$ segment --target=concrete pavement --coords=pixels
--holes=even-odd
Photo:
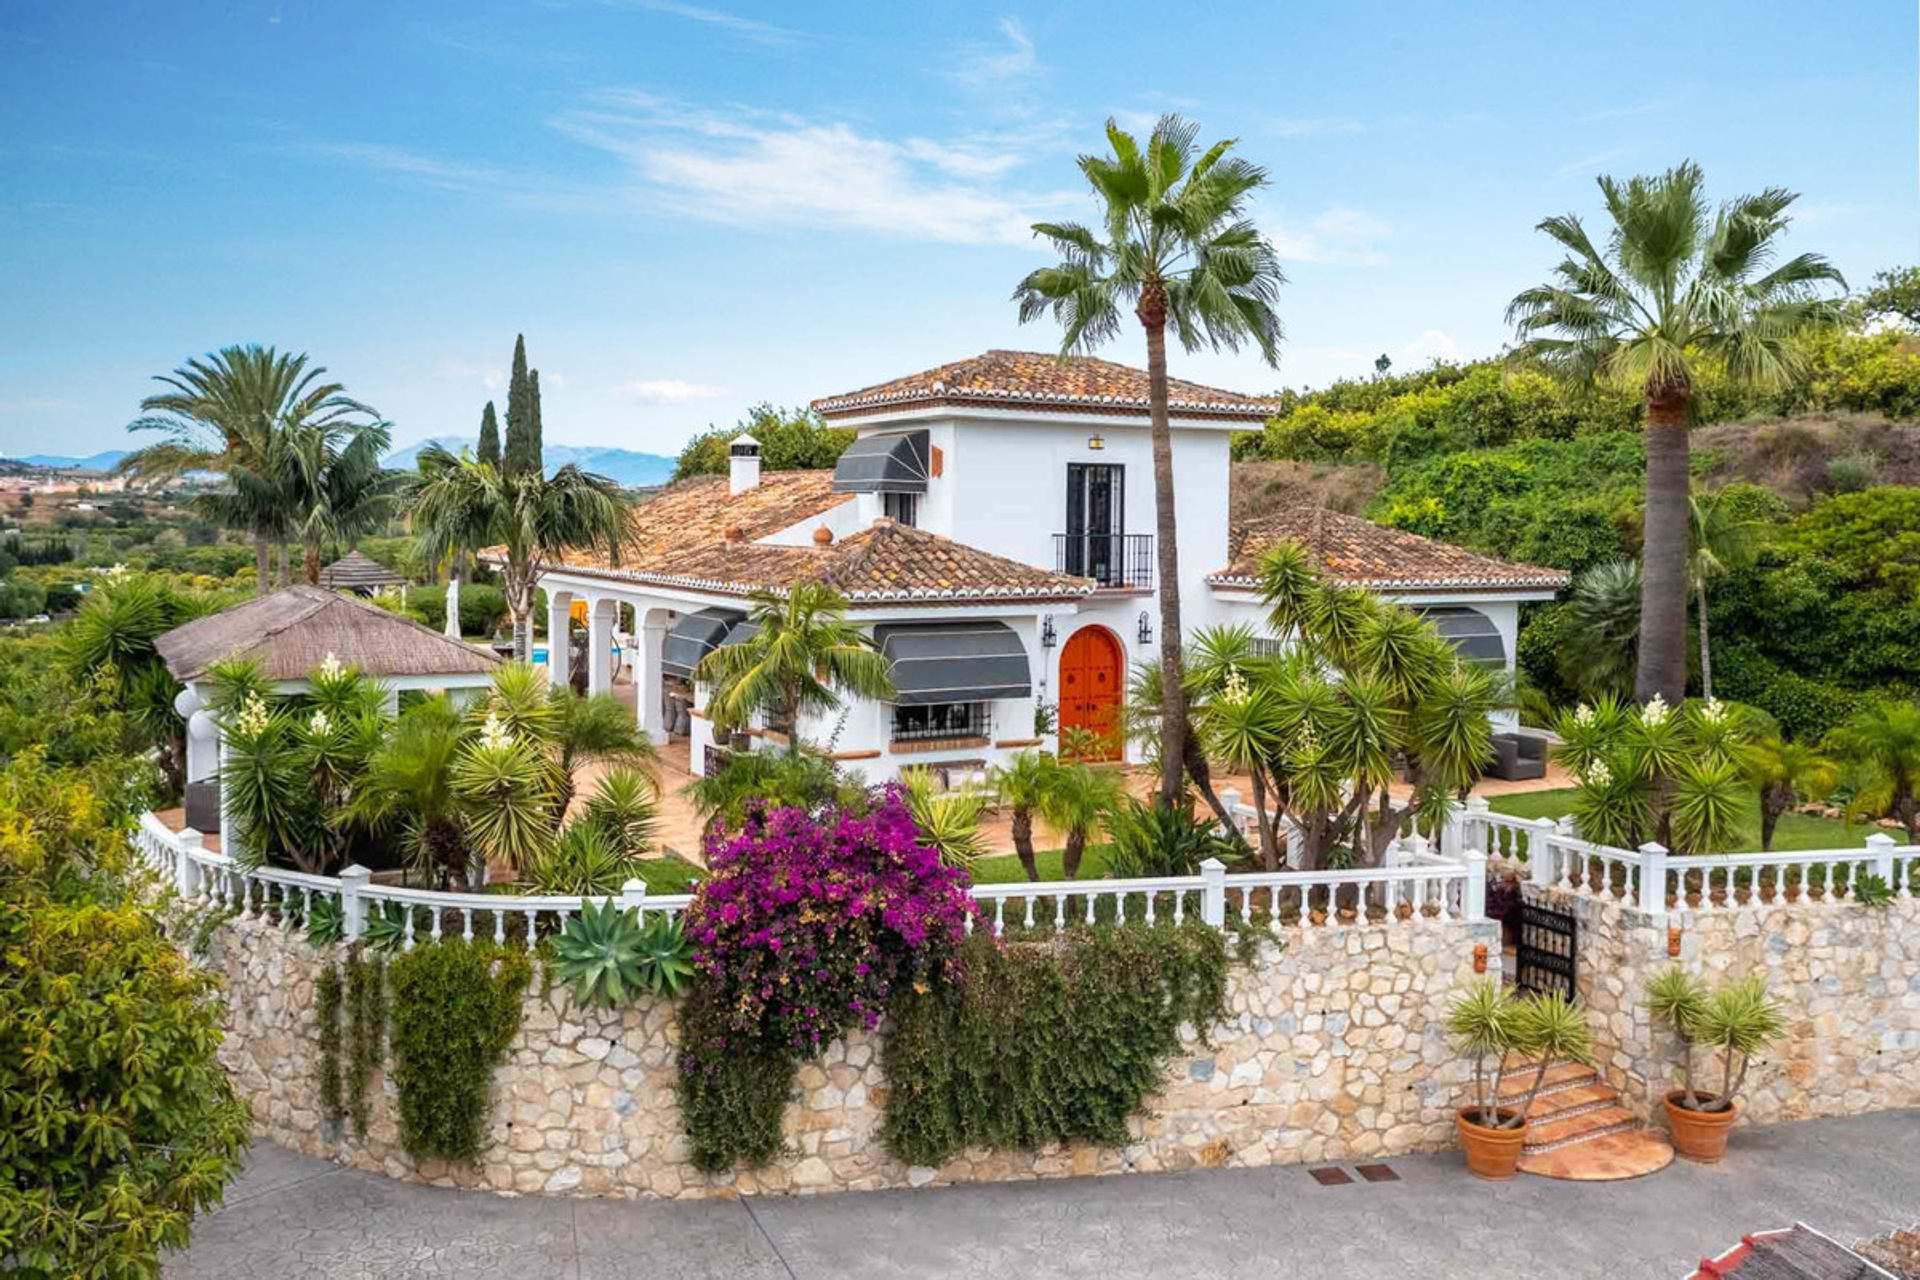
[[[1847,1243],[1920,1221],[1920,1110],[1741,1130],[1725,1163],[1708,1168],[1680,1162],[1649,1178],[1610,1184],[1572,1184],[1525,1177],[1497,1186],[1468,1178],[1456,1153],[1391,1160],[1400,1181],[1322,1187],[1300,1166],[975,1186],[922,1191],[679,1203],[501,1197],[404,1185],[261,1145],[222,1209],[198,1222],[192,1248],[166,1266],[168,1280],[259,1275],[282,1280],[450,1276],[548,1280],[743,1278],[749,1280],[836,1280],[841,1277],[1241,1277],[1520,1280],[1666,1280],[1752,1231],[1805,1221]]]

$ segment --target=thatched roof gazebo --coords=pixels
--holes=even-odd
[[[349,590],[362,595],[371,595],[386,587],[404,586],[408,580],[357,550],[352,550],[344,557],[322,569],[319,576],[319,586],[335,590]]]
[[[207,685],[214,666],[230,660],[252,660],[280,693],[298,693],[310,687],[308,674],[331,658],[383,683],[395,701],[402,690],[444,690],[456,698],[487,687],[502,661],[493,654],[351,596],[308,585],[298,585],[249,600],[163,633],[153,643],[169,672],[186,686],[174,706],[188,722],[188,825],[205,832],[217,829],[218,801],[215,781],[222,755],[221,730],[207,710],[212,701]]]

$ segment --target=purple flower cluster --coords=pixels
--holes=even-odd
[[[903,985],[958,981],[958,947],[974,907],[965,870],[943,865],[937,853],[919,844],[917,828],[897,791],[890,789],[869,813],[830,812],[817,819],[799,807],[754,812],[738,833],[719,830],[709,837],[706,850],[711,877],[701,885],[685,920],[696,969],[725,1010],[731,1035],[808,1054],[855,1027],[874,1028],[883,1017],[889,996]]]

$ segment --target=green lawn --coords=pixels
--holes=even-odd
[[[1027,877],[1017,855],[1008,854],[979,858],[971,866],[971,880],[977,884],[999,884],[1025,881]],[[1079,869],[1079,879],[1100,879],[1106,876],[1106,845],[1089,845],[1084,854]],[[1057,849],[1035,851],[1040,880],[1047,881],[1065,879],[1062,869],[1062,852]]]
[[[1774,849],[1780,852],[1863,847],[1867,838],[1880,828],[1867,824],[1856,824],[1851,829],[1842,821],[1788,813],[1782,817],[1775,832]],[[1530,819],[1542,817],[1558,818],[1570,812],[1574,789],[1556,789],[1491,797],[1490,805],[1495,812]],[[1759,851],[1760,846],[1760,814],[1757,794],[1746,798],[1742,824],[1742,838],[1735,846],[1735,852]]]

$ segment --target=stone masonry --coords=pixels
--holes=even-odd
[[[1766,974],[1769,991],[1784,1007],[1788,1032],[1782,1042],[1755,1056],[1742,1093],[1742,1122],[1763,1123],[1920,1105],[1920,900],[1901,900],[1880,909],[1807,898],[1708,911],[1682,907],[1659,918],[1613,901],[1575,892],[1526,888],[1528,899],[1575,913],[1579,930],[1577,992],[1592,1017],[1600,1064],[1628,1107],[1644,1118],[1659,1116],[1665,1092],[1678,1086],[1677,1045],[1670,1031],[1650,1022],[1643,993],[1648,978],[1676,962],[1714,985],[1753,973]],[[1721,1076],[1701,1052],[1695,1066],[1707,1085],[1718,1086]],[[1679,957],[1669,956],[1669,928],[1679,930]]]
[[[907,1167],[887,1155],[877,1136],[887,1096],[877,1037],[857,1033],[800,1069],[787,1123],[793,1153],[768,1167],[709,1178],[689,1166],[674,1093],[676,1028],[670,1002],[646,999],[615,1013],[578,1009],[562,987],[542,998],[536,976],[513,1049],[495,1075],[491,1150],[476,1169],[413,1161],[398,1145],[397,1102],[383,1077],[371,1081],[372,1120],[365,1140],[330,1131],[318,1107],[317,1048],[311,1025],[314,979],[322,964],[338,959],[256,917],[223,925],[210,961],[226,978],[229,1014],[222,1058],[252,1109],[257,1133],[292,1148],[411,1181],[512,1192],[692,1198],[762,1192],[816,1192],[1388,1156],[1447,1147],[1470,1067],[1449,1049],[1443,1027],[1445,1005],[1473,975],[1475,945],[1485,943],[1498,965],[1497,925],[1432,920],[1290,931],[1285,947],[1263,944],[1256,959],[1232,971],[1229,1022],[1213,1031],[1209,1047],[1188,1029],[1186,1054],[1170,1064],[1165,1089],[1132,1124],[1135,1141],[1120,1149],[1060,1145],[1035,1151],[972,1151],[938,1169]]]

